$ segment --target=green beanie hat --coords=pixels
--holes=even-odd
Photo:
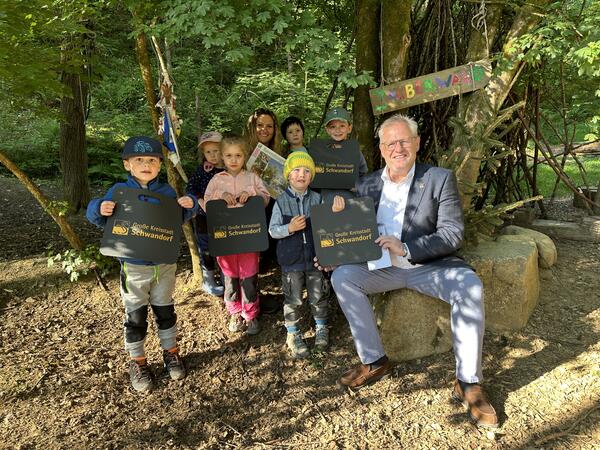
[[[299,167],[304,167],[308,169],[311,174],[311,178],[314,178],[315,174],[315,166],[314,162],[312,158],[308,153],[304,151],[299,150],[291,153],[287,158],[284,165],[283,172],[285,178],[287,181],[290,172]]]

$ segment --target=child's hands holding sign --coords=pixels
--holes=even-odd
[[[113,214],[116,203],[114,201],[106,200],[101,203],[100,208],[100,214],[103,216],[109,217]]]
[[[288,225],[288,229],[289,233],[291,233],[302,230],[306,228],[306,219],[304,215],[299,215],[293,217]]]
[[[194,207],[194,202],[192,198],[188,196],[183,196],[179,198],[178,197],[177,202],[182,208],[189,209]]]
[[[226,202],[228,206],[235,206],[237,202],[235,196],[232,194],[228,192],[224,192],[221,198]]]
[[[250,196],[250,194],[246,191],[242,191],[239,196],[238,199],[239,203],[244,204],[247,202]]]

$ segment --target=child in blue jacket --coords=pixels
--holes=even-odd
[[[163,358],[164,366],[171,379],[178,380],[184,378],[186,373],[182,358],[179,354],[176,339],[177,332],[176,317],[172,296],[175,285],[176,264],[161,264],[129,258],[119,258],[121,265],[121,276],[120,291],[125,310],[124,332],[125,348],[130,357],[129,372],[132,385],[136,391],[143,392],[151,390],[153,385],[152,374],[147,363],[144,346],[147,329],[148,304],[150,304],[157,324],[159,340],[163,349]],[[170,185],[161,183],[158,179],[163,157],[161,144],[154,139],[141,136],[131,138],[126,141],[122,155],[124,167],[129,173],[127,181],[114,184],[102,198],[95,198],[89,203],[86,215],[89,221],[102,228],[106,225],[107,219],[114,211],[113,191],[118,188],[129,188],[144,189],[176,199],[176,193]],[[195,197],[188,194],[177,199],[178,204],[183,208],[183,220],[190,220],[199,208]]]

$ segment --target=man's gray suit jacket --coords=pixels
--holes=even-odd
[[[468,266],[464,261],[454,255],[463,242],[464,232],[464,218],[458,191],[456,178],[453,172],[449,170],[425,164],[416,163],[414,177],[409,192],[405,212],[402,234],[402,241],[406,243],[410,251],[411,258],[410,262],[419,264],[436,261],[445,266]],[[368,196],[374,200],[376,212],[378,210],[383,186],[382,169],[360,178],[356,184],[358,197]]]

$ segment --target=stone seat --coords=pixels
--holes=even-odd
[[[498,237],[497,241],[483,242],[474,249],[463,252],[463,258],[472,265],[483,282],[486,314],[486,329],[495,332],[518,330],[525,326],[539,298],[538,250],[535,243],[531,238],[524,236],[507,235]],[[450,306],[444,302],[407,289],[402,289],[375,295],[371,298],[385,349],[389,357],[396,361],[408,360],[448,351],[452,345],[450,326]]]

